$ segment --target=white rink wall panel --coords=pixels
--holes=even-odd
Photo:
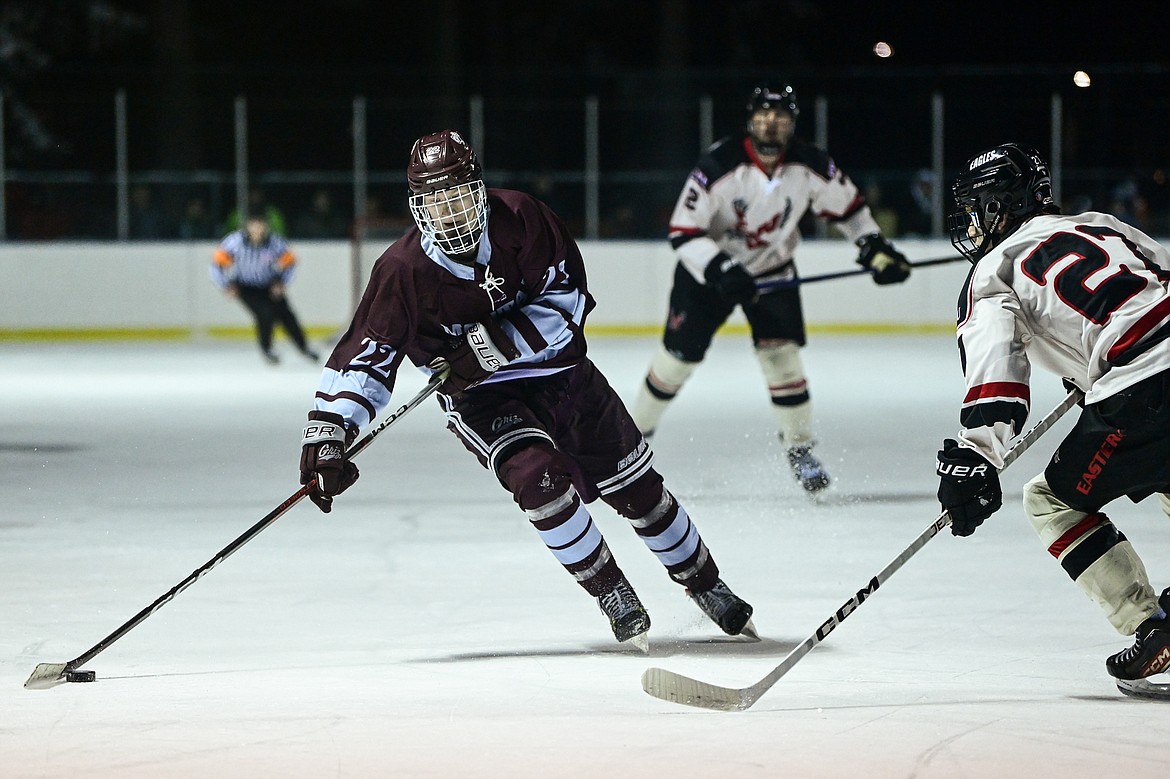
[[[211,283],[207,270],[214,242],[80,243],[0,243],[0,280],[6,292],[0,311],[0,336],[15,337],[32,332],[51,336],[54,332],[179,330],[198,335],[219,328],[250,327],[250,320],[241,305],[224,297]],[[953,325],[955,300],[969,266],[962,262],[917,270],[906,284],[879,288],[863,276],[810,283],[803,288],[806,319],[811,327],[939,328]],[[599,305],[589,319],[592,328],[646,332],[662,327],[675,261],[666,241],[584,241],[580,243],[588,267],[590,289]],[[351,310],[351,245],[344,241],[293,241],[299,269],[290,289],[290,301],[304,324],[312,329],[335,329],[349,321]],[[798,252],[798,266],[805,277],[854,269],[855,249],[842,240],[807,241]],[[912,261],[955,255],[947,241],[901,241],[896,244]]]

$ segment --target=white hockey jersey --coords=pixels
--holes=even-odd
[[[669,236],[680,262],[702,283],[706,266],[721,250],[739,262],[761,283],[795,277],[793,257],[801,238],[798,222],[811,207],[816,215],[833,222],[850,241],[880,231],[857,187],[835,164],[826,152],[794,136],[771,177],[767,174],[746,133],[721,140],[712,146],[691,171],[670,219]]]
[[[1032,362],[1071,381],[1086,392],[1086,403],[1094,403],[1170,367],[1170,252],[1143,233],[1107,214],[1089,212],[1077,215],[1044,215],[1033,217],[977,262],[969,275],[959,300],[957,336],[967,388],[960,416],[962,440],[1000,468],[1010,440],[1022,431],[1030,405],[1029,382]]]

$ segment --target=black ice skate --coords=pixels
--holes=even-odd
[[[791,446],[787,451],[787,458],[794,475],[804,489],[811,494],[819,493],[829,486],[830,478],[820,462],[811,453],[811,445]]]
[[[1170,618],[1165,613],[1161,616],[1148,618],[1139,625],[1135,633],[1133,645],[1106,659],[1107,672],[1118,680],[1132,680],[1141,679],[1170,669]],[[1170,588],[1166,588],[1159,598],[1159,605],[1165,612],[1170,611]]]
[[[687,588],[687,594],[719,628],[729,635],[742,635],[758,640],[758,634],[751,620],[753,612],[752,606],[734,594],[720,578],[711,589],[699,592]]]
[[[628,582],[623,578],[616,585],[613,590],[598,597],[597,602],[601,610],[609,619],[615,639],[620,642],[629,641],[644,653],[649,651],[648,631],[651,623],[648,613]]]

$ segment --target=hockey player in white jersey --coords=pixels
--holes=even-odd
[[[793,136],[799,108],[791,85],[780,88],[757,87],[748,99],[746,131],[718,141],[701,157],[687,179],[670,220],[669,238],[678,258],[662,344],[652,360],[631,412],[639,428],[647,437],[653,433],[663,413],[704,358],[716,331],[740,305],[750,326],[755,355],[761,365],[791,469],[805,490],[815,494],[829,485],[829,475],[811,452],[814,441],[809,390],[799,351],[807,343],[800,294],[794,280],[798,279],[793,256],[801,238],[799,223],[807,210],[837,226],[861,250],[857,262],[871,270],[878,285],[902,282],[911,274],[909,261],[883,238],[860,191],[824,151]]]
[[[1029,411],[1031,366],[1035,362],[1085,392],[1082,414],[1043,472],[1024,486],[1024,510],[1049,552],[1122,635],[1135,636],[1133,645],[1106,659],[1108,673],[1120,680],[1142,679],[1170,667],[1170,588],[1157,595],[1133,546],[1102,510],[1109,503],[1124,496],[1135,502],[1157,493],[1163,512],[1170,510],[1170,253],[1147,235],[1105,213],[1061,215],[1053,200],[1048,166],[1033,150],[1006,143],[974,156],[952,186],[956,207],[949,224],[952,243],[974,264],[959,298],[957,336],[967,390],[960,412],[961,431],[938,452],[939,501],[951,517],[953,535],[968,536],[1003,503],[997,472],[1011,439],[1022,430]]]

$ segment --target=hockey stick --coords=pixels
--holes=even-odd
[[[720,711],[744,711],[750,707],[811,650],[822,641],[931,539],[950,523],[950,516],[944,511],[902,552],[819,626],[815,632],[789,653],[779,665],[757,683],[744,688],[728,688],[707,683],[657,667],[646,669],[641,680],[644,691],[665,701]],[[1074,390],[1043,419],[1017,440],[1004,456],[1004,470],[1059,420],[1062,415],[1084,396],[1079,390]]]
[[[47,689],[65,681],[92,681],[96,678],[92,671],[78,671],[78,669],[121,638],[188,587],[250,541],[309,494],[316,485],[316,480],[311,480],[241,535],[221,550],[211,559],[80,656],[64,663],[39,663],[23,686],[28,689]],[[446,370],[434,375],[429,383],[420,392],[352,446],[347,453],[347,458],[353,458],[366,448],[377,436],[436,391],[446,376]]]
[[[766,282],[757,286],[758,293],[768,292],[780,289],[794,287],[816,282],[861,275],[872,275],[873,271],[867,268],[859,268],[851,270],[834,272],[805,277]],[[966,259],[960,256],[915,261],[909,263],[912,268],[918,268],[957,262]]]

